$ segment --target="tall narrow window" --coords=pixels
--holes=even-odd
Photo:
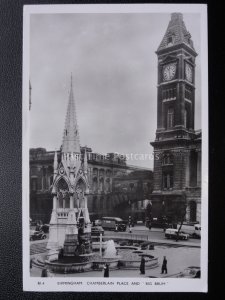
[[[184,127],[187,128],[187,109],[185,109],[184,114]]]
[[[172,189],[173,187],[173,173],[171,172],[164,172],[163,175],[163,189]]]
[[[167,114],[167,128],[172,128],[174,125],[174,110],[173,108],[169,108]]]

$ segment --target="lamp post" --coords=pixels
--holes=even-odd
[[[102,233],[100,233],[100,255],[102,258]]]

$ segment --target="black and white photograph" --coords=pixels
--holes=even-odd
[[[207,35],[207,5],[188,4],[146,5],[107,5],[28,5],[24,7],[23,42],[23,283],[25,291],[56,291],[197,292],[207,292],[208,212],[208,152]]]

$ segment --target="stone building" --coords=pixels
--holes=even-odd
[[[200,221],[201,217],[201,131],[195,131],[194,121],[195,119],[195,60],[197,55],[190,34],[187,30],[181,13],[173,13],[165,34],[156,52],[158,59],[158,76],[157,117],[157,128],[155,141],[150,144],[154,147],[154,186],[152,196],[152,207],[153,215],[159,215],[162,210],[174,219],[178,219],[185,215],[186,221]]]
[[[88,207],[91,220],[105,216],[117,216],[127,219],[130,213],[134,216],[143,211],[143,206],[145,206],[145,202],[140,202],[150,198],[153,184],[153,174],[151,170],[127,165],[125,160],[121,158],[116,154],[111,153],[106,156],[92,152],[91,148],[85,147],[81,147],[81,154],[83,155],[86,148],[88,163],[88,178],[89,184]],[[52,199],[51,191],[53,180],[53,173],[54,151],[47,151],[43,148],[30,149],[30,215],[33,220],[41,220],[46,223],[49,222],[53,204]],[[61,151],[57,151],[58,161],[60,161]]]
[[[69,102],[66,119],[66,123],[63,135],[63,142],[60,150],[56,152],[51,151],[47,151],[43,148],[30,149],[30,216],[32,220],[41,220],[45,223],[49,223],[53,207],[52,193],[55,184],[54,173],[54,163],[58,165],[62,164],[62,158],[67,161],[67,156],[73,153],[78,153],[82,163],[86,152],[87,164],[87,171],[88,193],[86,196],[89,215],[91,220],[105,216],[113,216],[122,217],[128,219],[128,215],[132,209],[132,215],[137,215],[138,211],[138,205],[133,203],[148,198],[150,194],[152,183],[151,176],[153,172],[149,170],[127,165],[125,157],[118,154],[110,153],[104,155],[92,152],[92,149],[88,147],[80,147],[79,142],[79,133],[77,127],[70,128],[76,120],[75,107],[72,91],[72,84],[71,87]],[[120,182],[126,183],[132,188],[125,190],[123,189],[119,191],[118,188]],[[141,190],[145,188],[146,184],[148,188],[146,193]],[[62,154],[66,154],[65,158]]]

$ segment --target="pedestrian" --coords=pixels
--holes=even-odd
[[[116,224],[115,227],[115,231],[118,232],[118,224]]]
[[[109,277],[109,265],[106,263],[104,266],[104,277]]]
[[[143,256],[142,256],[141,260],[140,269],[140,274],[145,274],[145,260]]]
[[[31,257],[30,262],[30,269],[32,269],[32,267],[33,261]]]
[[[47,270],[45,267],[44,269],[42,269],[41,277],[48,277]]]
[[[59,252],[58,258],[61,259],[63,258],[64,252],[63,248],[61,248]]]
[[[165,255],[164,257],[161,271],[161,274],[164,274],[164,270],[167,275],[167,260]]]
[[[179,231],[177,231],[176,234],[176,242],[178,242],[179,238]]]
[[[131,223],[129,226],[129,233],[132,233]]]

